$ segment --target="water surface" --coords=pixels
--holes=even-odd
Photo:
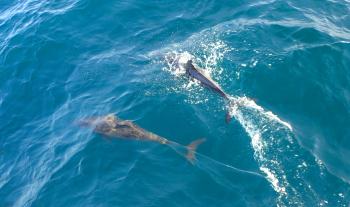
[[[348,0],[332,1],[214,1],[125,1],[69,0],[62,2],[56,1],[17,0],[0,2],[0,206],[348,206],[350,199],[349,125],[350,121],[350,4]],[[172,149],[155,143],[106,139],[74,124],[77,119],[110,113],[131,120],[148,130],[184,145],[197,138],[205,137],[208,141],[200,146],[197,164],[193,166]],[[217,96],[171,70],[162,59],[167,52],[190,53],[237,103],[229,109],[234,118],[229,125],[225,124],[226,103]]]

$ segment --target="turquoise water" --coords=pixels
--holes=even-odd
[[[350,198],[350,84],[350,4],[349,0],[301,1],[170,1],[117,1],[75,0],[59,1],[15,0],[0,1],[0,206],[241,206],[349,206]],[[170,148],[156,143],[103,138],[87,129],[79,128],[74,123],[81,118],[112,113],[124,119],[129,119],[146,129],[184,145],[198,138],[205,137],[207,141],[198,148],[197,162],[193,166],[175,152],[183,148]],[[171,70],[163,58],[167,52],[189,53],[195,56],[197,61],[237,103],[228,109],[224,100],[194,82]],[[229,125],[224,122],[227,109],[234,118]]]

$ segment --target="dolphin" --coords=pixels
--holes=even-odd
[[[201,68],[193,62],[191,54],[185,53],[178,55],[175,53],[170,53],[165,56],[165,58],[169,65],[172,69],[177,69],[184,70],[186,75],[191,78],[197,80],[204,87],[217,93],[231,104],[231,100],[229,95],[223,90],[217,82],[213,80],[210,76],[205,73],[204,69]],[[226,123],[229,123],[231,119],[230,113],[228,112],[227,111],[226,118]]]
[[[123,120],[119,118],[113,114],[108,114],[110,115],[100,117],[90,118],[79,120],[78,123],[80,126],[92,128],[95,133],[101,134],[108,137],[129,139],[130,140],[134,140],[151,141],[166,145],[173,147],[181,144],[176,143],[158,135],[148,131],[142,128],[135,124],[131,121],[127,120]],[[199,144],[203,143],[206,139],[199,139],[192,142],[188,145],[183,147],[187,148],[186,149],[186,153],[183,154],[176,150],[176,152],[180,154],[186,158],[190,163],[194,164],[195,158],[196,160],[195,153],[197,148]]]

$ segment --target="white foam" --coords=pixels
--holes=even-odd
[[[188,60],[194,60],[195,64],[203,67],[203,72],[207,75],[211,77],[216,77],[213,79],[220,79],[223,68],[218,67],[219,63],[223,58],[226,52],[230,51],[229,47],[221,40],[211,41],[207,39],[201,39],[199,45],[193,49],[189,50],[180,49],[177,47],[181,47],[181,44],[172,44],[169,48],[149,53],[150,56],[156,56],[163,51],[163,54],[170,54],[174,55],[177,62],[169,61],[166,62],[167,66],[162,69],[167,72],[177,78],[183,76],[186,72],[184,67]],[[185,91],[188,92],[188,96],[185,102],[195,104],[204,103],[208,101],[208,93],[202,93],[203,89],[196,80],[191,79],[185,83],[181,83],[174,86],[167,87],[169,88],[167,89],[177,93]],[[198,40],[192,40],[191,43],[196,42],[198,43]],[[184,45],[187,45],[186,40]]]
[[[208,43],[202,43],[201,46],[202,50],[205,54],[203,56],[203,60],[197,60],[202,62],[204,66],[210,75],[215,75],[217,78],[223,71],[223,69],[217,67],[218,64],[223,58],[226,53],[232,50],[222,41],[220,40],[216,40],[216,41]]]
[[[163,70],[168,72],[176,77],[178,77],[184,75],[186,72],[185,68],[185,64],[190,60],[194,58],[193,57],[190,53],[186,51],[184,52],[173,51],[168,53],[167,54],[167,55],[172,56],[175,61],[166,61],[167,67],[164,67]],[[166,57],[165,59],[167,60]]]
[[[287,122],[282,120],[276,115],[271,112],[272,111],[267,111],[260,106],[258,105],[252,100],[246,97],[232,97],[233,102],[237,104],[237,106],[242,106],[252,108],[258,111],[263,114],[270,119],[271,119],[281,124],[286,127],[291,131],[293,130],[292,126]],[[236,108],[235,105],[233,108],[237,109]],[[231,115],[233,115],[232,113]]]
[[[274,138],[273,135],[277,130],[283,130],[286,134],[286,138],[289,142],[289,137],[288,133],[290,133],[292,128],[287,122],[283,121],[276,115],[271,112],[267,111],[250,99],[246,97],[231,97],[231,105],[229,109],[230,113],[243,127],[251,139],[251,144],[254,151],[254,156],[258,163],[259,163],[260,169],[266,176],[266,178],[270,183],[273,189],[279,194],[278,201],[278,205],[284,206],[284,198],[288,196],[287,189],[288,187],[294,195],[294,188],[288,183],[287,177],[280,165],[279,161],[270,156],[271,150],[274,150],[274,143],[280,142]]]
[[[281,194],[286,194],[286,191],[284,187],[280,187],[279,181],[278,180],[274,174],[267,168],[263,167],[260,167],[260,170],[264,172],[267,176],[267,178],[272,185],[275,191]]]
[[[262,152],[263,148],[263,143],[261,139],[260,134],[255,132],[256,133],[252,133],[254,134],[252,137],[252,145],[254,149],[256,149],[257,152]]]
[[[179,54],[179,64],[185,64],[194,57],[188,52],[186,51],[184,52]]]

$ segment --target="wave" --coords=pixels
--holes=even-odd
[[[91,139],[86,137],[88,134],[74,132],[75,129],[69,130],[67,127],[67,123],[72,123],[68,120],[67,115],[70,111],[70,105],[75,101],[67,98],[67,101],[52,114],[47,117],[41,119],[30,123],[26,126],[22,128],[22,133],[30,129],[31,133],[22,140],[16,139],[16,133],[11,138],[17,141],[16,145],[20,145],[19,149],[23,148],[18,155],[17,160],[13,163],[6,163],[6,165],[12,164],[10,168],[7,166],[0,166],[3,169],[8,169],[0,178],[0,189],[10,180],[18,179],[17,184],[12,183],[11,185],[20,185],[16,191],[17,197],[12,206],[31,206],[36,200],[41,191],[51,180],[54,175],[66,166],[67,163],[78,153],[84,149]],[[24,171],[25,173],[26,179],[21,181]],[[67,139],[69,137],[72,139]]]
[[[0,33],[0,54],[4,54],[2,53],[13,44],[9,43],[16,37],[22,34],[26,33],[30,34],[27,30],[33,29],[33,31],[36,31],[39,24],[50,19],[49,15],[54,16],[63,14],[67,12],[76,7],[78,0],[70,0],[65,2],[65,4],[55,4],[51,2],[40,1],[34,0],[27,0],[25,1],[19,1],[14,4],[0,13],[0,27],[4,32]],[[12,28],[10,29],[3,29],[4,28]]]

